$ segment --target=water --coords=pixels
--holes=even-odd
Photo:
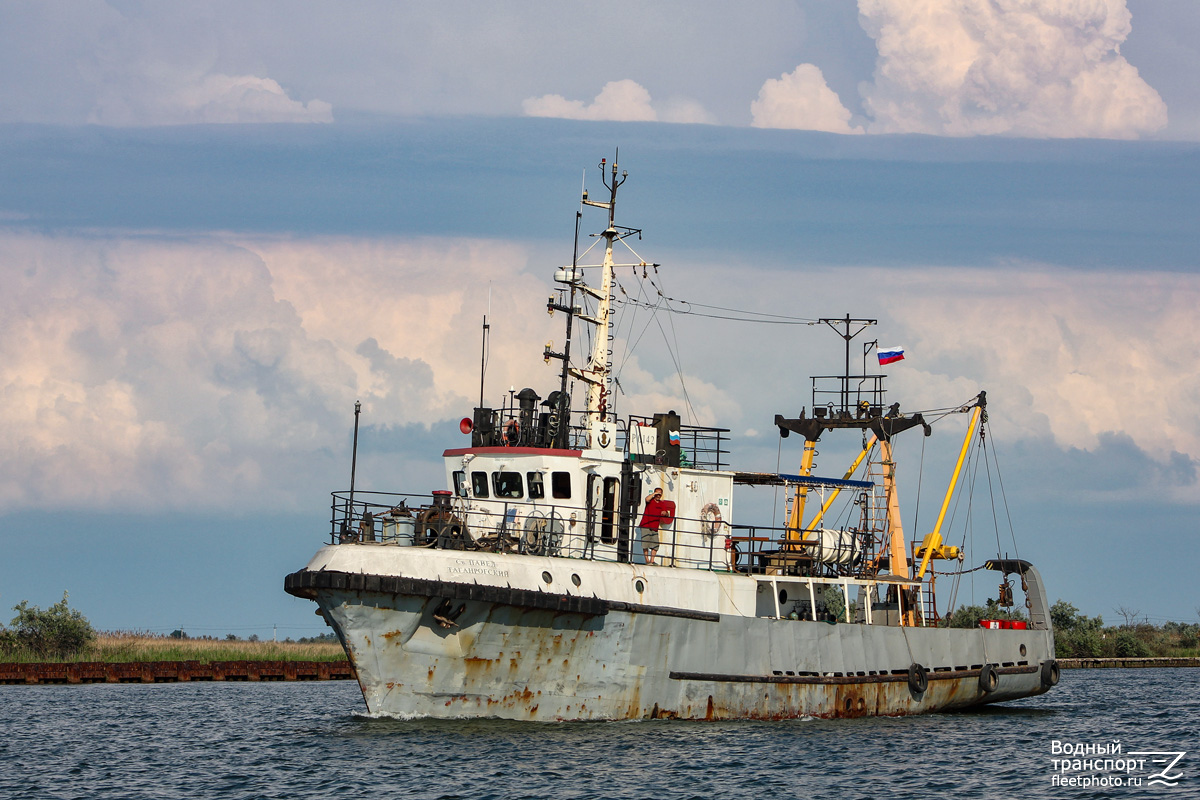
[[[195,683],[147,685],[0,686],[0,798],[441,798],[709,798],[1050,797],[1200,796],[1200,669],[1065,671],[1061,685],[1047,695],[976,712],[905,718],[822,721],[700,723],[669,721],[570,724],[372,719],[367,716],[355,683]],[[1124,750],[1188,750],[1175,769],[1185,774],[1177,787],[1088,788],[1052,786],[1052,740],[1104,743],[1120,738]]]

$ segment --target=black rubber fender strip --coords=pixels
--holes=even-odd
[[[395,576],[386,576],[325,570],[319,571],[301,570],[286,576],[284,583],[285,592],[312,600],[316,591],[324,589],[371,592],[465,600],[502,604],[523,608],[589,615],[605,615],[612,609],[630,613],[683,618],[714,622],[721,620],[718,613],[679,608],[604,600],[599,598],[473,583],[462,583]]]

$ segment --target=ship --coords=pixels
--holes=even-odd
[[[443,451],[444,488],[423,495],[355,490],[354,458],[349,491],[332,492],[329,538],[304,568],[285,576],[285,592],[314,601],[351,661],[369,714],[403,718],[496,718],[543,721],[659,719],[721,720],[908,715],[974,707],[1043,694],[1060,679],[1043,579],[1031,562],[999,553],[968,569],[963,546],[948,544],[944,523],[969,450],[986,432],[986,393],[956,407],[967,429],[935,526],[919,538],[907,539],[902,524],[892,445],[896,436],[930,435],[931,422],[888,401],[884,374],[851,364],[851,341],[876,320],[838,317],[820,320],[845,340],[845,368],[839,375],[813,377],[811,400],[796,417],[774,416],[780,437],[798,436],[803,443],[798,472],[738,471],[729,466],[730,430],[693,424],[671,408],[619,415],[612,399],[612,338],[619,270],[657,270],[627,243],[642,230],[616,225],[617,191],[629,177],[614,161],[600,161],[601,200],[581,194],[572,264],[556,268],[547,310],[566,319],[562,351],[547,343],[541,356],[559,367],[545,399],[532,388],[508,391],[497,405],[485,405],[482,368],[479,406],[460,423],[463,440]],[[937,577],[953,582],[975,569],[999,576],[998,607],[1018,609],[970,627],[949,627],[938,611]],[[840,478],[813,475],[814,454],[822,435],[860,435],[863,451]],[[756,491],[769,486],[785,503],[779,525],[735,523],[735,490]],[[604,211],[608,223],[580,253],[581,219]],[[357,452],[360,405],[355,405],[354,438]],[[617,264],[613,252],[634,254]]]

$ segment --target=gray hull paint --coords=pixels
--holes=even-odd
[[[1045,692],[1040,666],[1053,655],[1052,631],[917,628],[816,622],[726,615],[710,621],[624,611],[590,615],[523,609],[496,603],[467,601],[455,627],[444,628],[432,618],[438,598],[358,591],[323,590],[315,599],[343,642],[355,666],[368,709],[374,714],[403,717],[495,717],[541,721],[673,717],[693,719],[835,717],[925,713],[1020,698]],[[929,670],[928,688],[919,694],[912,690],[904,674],[913,662]],[[987,663],[998,667],[998,688],[986,694],[980,686],[979,668]]]

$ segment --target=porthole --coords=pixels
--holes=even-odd
[[[1025,644],[1021,644],[1019,650],[1020,650],[1020,654],[1023,658],[1027,653],[1027,649]]]
[[[644,591],[645,587],[644,582],[640,579],[635,581],[634,587],[636,592],[640,594]]]
[[[572,574],[571,579],[572,583],[577,587],[581,586],[581,577],[577,574]]]
[[[787,602],[788,596],[786,589],[779,589],[779,603],[783,604]]]
[[[553,580],[552,574],[547,571],[543,571],[542,576],[543,581],[547,584],[551,584]]]

